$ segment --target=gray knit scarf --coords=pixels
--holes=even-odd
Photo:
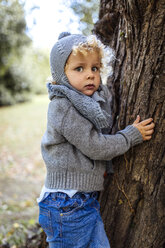
[[[78,91],[74,88],[68,83],[66,81],[61,84],[52,85],[51,83],[48,83],[47,86],[49,94],[49,98],[51,99],[55,96],[63,97],[67,97],[67,98],[82,115],[95,125],[96,128],[99,129],[108,128],[110,125],[111,118],[109,114],[106,111],[102,110],[98,102],[95,101],[95,100],[88,96]]]

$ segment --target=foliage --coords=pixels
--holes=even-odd
[[[29,46],[24,50],[24,54],[22,58],[21,57],[20,71],[22,71],[26,79],[27,82],[28,80],[28,85],[30,85],[31,91],[36,94],[40,94],[45,93],[47,92],[46,87],[46,81],[47,79],[50,75],[49,56],[49,52],[45,49],[37,48],[32,45],[30,46]]]
[[[26,24],[24,16],[23,6],[19,2],[18,0],[0,0],[0,10],[1,8],[0,15],[0,84],[1,82],[0,89],[0,105],[11,104],[15,102],[22,101],[24,97],[20,94],[30,91],[30,88],[28,84],[24,79],[24,76],[20,72],[19,65],[17,68],[15,64],[20,64],[20,58],[23,53],[24,47],[28,45],[30,41],[29,37],[25,34],[26,28]]]
[[[26,31],[27,27],[26,26],[24,9],[22,4],[17,0],[0,0],[0,64],[0,106],[7,105],[11,105],[18,102],[22,102],[28,100],[31,92],[36,93],[42,93],[46,92],[45,82],[47,77],[50,75],[49,68],[49,64],[48,51],[44,51],[33,47],[30,38],[27,36]]]
[[[9,227],[9,225],[6,229],[5,226],[0,236],[0,245],[4,245],[4,246],[17,248],[18,247],[26,247],[25,244],[27,239],[29,239],[34,236],[38,236],[41,234],[42,230],[39,226],[35,224],[35,220],[33,219],[28,220],[30,221],[22,221],[18,223],[18,222],[13,223],[13,225]]]
[[[73,0],[69,0],[66,4],[66,0],[64,3],[65,4],[72,9],[73,9],[74,13],[79,17],[80,29],[81,30],[83,34],[87,35],[91,34],[91,32],[93,28],[94,23],[96,22],[98,18],[99,6],[100,1],[98,0],[83,0],[77,1]]]

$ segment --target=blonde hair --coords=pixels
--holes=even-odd
[[[87,37],[87,41],[84,43],[79,43],[78,45],[74,45],[72,51],[73,55],[77,55],[77,53],[80,53],[84,55],[85,56],[90,52],[97,52],[100,58],[101,65],[100,72],[101,76],[106,77],[110,76],[112,73],[112,68],[110,65],[110,61],[111,63],[114,59],[114,53],[112,49],[108,47],[106,47],[95,35],[91,35]],[[66,61],[65,69],[65,71],[68,65]]]

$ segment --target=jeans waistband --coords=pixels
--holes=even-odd
[[[99,194],[99,192],[95,191],[93,192],[78,192],[71,198],[88,198],[86,199],[92,198],[97,199]]]
[[[99,193],[98,191],[93,191],[95,192],[77,192],[76,195],[75,193],[71,199],[83,199],[83,200],[91,198],[98,199]],[[66,193],[60,192],[56,192],[54,193],[50,193],[51,197],[56,198],[56,197],[65,199],[70,198]]]

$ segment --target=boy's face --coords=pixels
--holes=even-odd
[[[65,68],[65,73],[71,85],[76,89],[84,94],[88,96],[90,96],[99,88],[100,82],[100,69],[101,63],[100,58],[97,52],[93,51],[94,52],[88,52],[87,55],[83,55],[83,54],[79,52],[75,55],[72,52],[67,61],[67,65]]]

